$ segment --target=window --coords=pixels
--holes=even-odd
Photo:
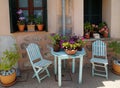
[[[37,16],[38,15],[42,15],[43,17],[44,30],[47,31],[47,0],[9,0],[10,12],[10,18],[11,28],[11,32],[15,32],[18,31],[17,24],[16,26],[17,22],[17,15],[16,17],[17,14],[16,13],[18,9],[22,9],[24,14],[24,15],[27,19],[28,21],[28,16],[33,15]]]
[[[102,22],[102,0],[84,0],[84,22],[88,22],[87,21],[91,23],[97,24],[101,22]]]

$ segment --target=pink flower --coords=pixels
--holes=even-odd
[[[100,30],[99,31],[100,33],[106,30],[103,28]]]
[[[103,32],[108,34],[108,31],[106,30]]]

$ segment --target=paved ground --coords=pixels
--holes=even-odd
[[[109,70],[109,77],[108,81],[106,78],[96,76],[94,77],[91,76],[91,66],[84,66],[83,71],[83,82],[82,84],[78,84],[78,67],[76,67],[76,73],[74,74],[70,73],[71,69],[70,71],[70,68],[65,69],[68,71],[63,70],[64,75],[63,79],[67,80],[69,81],[62,81],[62,86],[61,88],[120,88],[120,76],[116,75],[111,72],[111,70]],[[8,88],[59,88],[58,86],[58,82],[55,80],[55,76],[53,70],[53,64],[49,69],[51,76],[50,78],[47,78],[43,80],[42,79],[42,83],[38,83],[37,79],[35,78],[33,79],[31,78],[33,73],[33,70],[29,70],[25,71],[22,72],[22,76],[20,77],[18,77],[16,84]],[[4,88],[5,87],[1,87],[0,85],[0,88]],[[72,77],[72,80],[69,78]]]

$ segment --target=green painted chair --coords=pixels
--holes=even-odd
[[[40,50],[37,44],[32,43],[28,45],[26,49],[27,51],[27,53],[29,57],[30,62],[34,71],[34,74],[32,78],[37,77],[39,84],[41,81],[41,80],[47,77],[51,77],[50,76],[48,69],[47,69],[50,64],[52,64],[52,62],[48,60],[43,59],[42,54],[41,56]],[[38,76],[41,75],[39,74],[43,72],[46,71],[46,75],[45,75],[42,77]]]
[[[108,71],[107,64],[108,66],[107,53],[106,45],[103,41],[99,40],[97,40],[93,42],[92,45],[92,57],[90,61],[92,64],[92,76],[96,75],[106,77],[108,80]]]

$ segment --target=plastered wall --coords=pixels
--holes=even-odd
[[[119,9],[120,7],[120,0],[103,0],[103,9],[102,7],[103,12],[102,12],[103,17],[103,21],[106,21],[110,29],[110,34],[112,38],[120,38],[119,33],[120,35],[120,24],[119,19],[120,21],[120,15],[119,17],[120,13]],[[77,34],[81,34],[82,36],[83,32],[83,27],[84,13],[83,9],[84,5],[84,0],[73,0],[73,11],[74,9],[73,17],[74,15],[73,20],[73,27],[74,25],[73,30],[74,30],[73,32]],[[9,35],[10,33],[10,29],[9,12],[9,5],[8,1],[10,0],[0,0],[0,12],[1,10],[0,15],[0,35]],[[48,31],[51,32],[56,32],[57,30],[57,14],[59,10],[58,8],[59,4],[59,1],[61,0],[48,0],[47,5],[48,3]]]
[[[120,0],[103,0],[103,1],[102,5],[103,3],[102,10],[102,15],[103,19],[101,19],[107,23],[110,30],[110,37],[115,38],[120,38],[119,34],[120,36],[120,21],[119,23],[120,19],[120,10],[119,12],[120,6]]]
[[[0,15],[0,35],[6,35],[10,34],[10,27],[9,14],[9,8],[8,1],[10,0],[0,0],[0,12],[1,10]]]

